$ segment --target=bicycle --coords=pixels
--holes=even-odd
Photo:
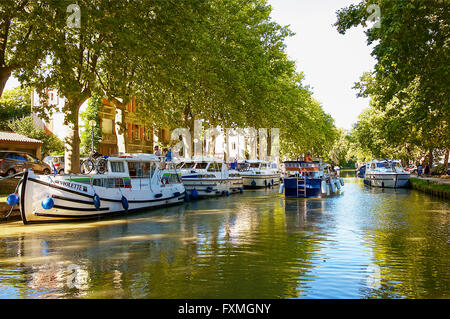
[[[81,162],[80,167],[81,172],[85,174],[89,174],[90,173],[95,169],[98,174],[102,174],[106,172],[107,166],[107,160],[108,156],[102,156],[99,152],[89,153],[89,157]]]

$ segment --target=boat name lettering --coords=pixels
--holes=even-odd
[[[54,182],[62,186],[74,189],[80,191],[88,192],[87,191],[87,187],[83,185],[78,184],[71,182],[65,181],[61,181],[57,180]]]

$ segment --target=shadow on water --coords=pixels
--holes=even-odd
[[[0,231],[0,298],[55,298],[59,297],[114,298],[348,298],[406,297],[423,298],[449,296],[449,227],[448,203],[410,190],[383,190],[369,188],[356,178],[345,178],[345,192],[339,196],[320,199],[286,199],[278,193],[278,189],[247,191],[240,195],[195,201],[180,205],[107,220],[92,222],[23,226],[19,222],[3,225]],[[366,270],[373,264],[382,271],[373,285],[373,275]]]

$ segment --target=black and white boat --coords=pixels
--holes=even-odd
[[[272,167],[272,163],[267,161],[259,160],[246,160],[238,162],[238,168],[240,176],[243,178],[244,186],[246,188],[261,188],[268,187],[279,184],[281,178],[280,171],[276,168]]]
[[[24,223],[60,221],[91,218],[148,209],[155,207],[180,203],[184,202],[185,189],[182,183],[180,174],[171,170],[164,169],[159,158],[150,154],[126,154],[116,157],[108,157],[107,162],[107,171],[103,174],[51,175],[37,175],[31,169],[25,173],[18,190],[19,201],[21,216]]]
[[[370,186],[392,188],[398,188],[407,187],[409,183],[410,174],[408,171],[404,170],[399,160],[390,160],[387,159],[383,160],[374,160],[366,164],[366,168],[364,178],[364,183]]]
[[[191,198],[213,197],[223,195],[229,195],[232,193],[243,192],[242,176],[230,174],[230,173],[226,165],[222,160],[213,158],[205,158],[186,160],[178,164],[178,168],[181,170],[183,183],[187,192]]]

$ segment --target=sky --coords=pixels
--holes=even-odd
[[[361,111],[369,105],[369,99],[356,98],[357,91],[351,88],[364,72],[372,70],[375,62],[370,54],[371,48],[367,44],[365,35],[361,27],[351,29],[344,35],[339,34],[333,26],[336,20],[336,11],[353,3],[358,3],[358,0],[267,0],[273,9],[272,18],[281,25],[288,25],[295,35],[286,40],[288,56],[297,63],[297,70],[305,74],[305,83],[311,86],[315,98],[322,103],[323,109],[335,119],[336,126],[346,129],[351,129]],[[20,85],[12,76],[7,83],[5,89],[10,89]]]
[[[372,70],[376,60],[370,55],[372,48],[367,45],[364,29],[360,27],[351,29],[344,35],[339,34],[333,25],[336,21],[336,11],[351,4],[355,4],[361,2],[354,0],[268,0],[273,9],[271,16],[278,23],[283,26],[288,25],[295,35],[286,40],[288,56],[297,63],[297,71],[303,71],[305,78],[305,83],[311,86],[315,98],[322,103],[323,109],[335,119],[336,126],[346,129],[350,129],[363,109],[369,107],[369,99],[356,98],[357,91],[351,88],[364,72]]]

